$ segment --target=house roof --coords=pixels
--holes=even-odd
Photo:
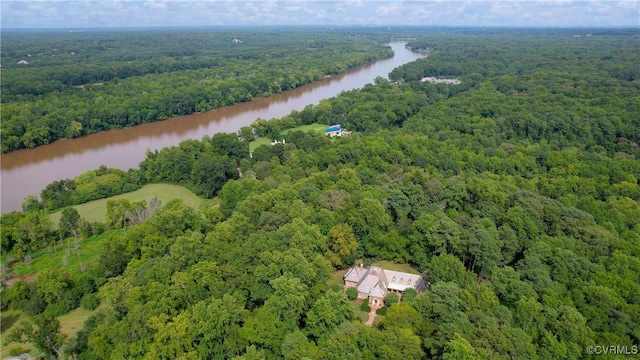
[[[379,283],[369,292],[369,296],[379,298],[384,298],[386,294],[386,288],[385,290],[381,283]]]
[[[401,272],[389,270],[384,270],[386,277],[388,281],[388,288],[394,290],[398,290],[403,291],[408,288],[417,288],[419,284],[423,281],[421,275],[412,274]]]
[[[341,125],[337,124],[339,125],[333,125],[329,127],[325,130],[325,132],[329,132],[340,131],[341,129]]]
[[[423,280],[421,275],[412,274],[396,271],[383,269],[374,265],[364,270],[356,266],[351,268],[345,273],[344,280],[357,283],[357,288],[359,292],[375,297],[383,298],[388,290],[404,291],[408,288],[418,289],[423,286]]]
[[[358,284],[357,288],[360,293],[370,294],[372,290],[376,287],[380,281],[380,279],[375,275],[369,274]]]
[[[359,267],[355,266],[355,267],[350,268],[346,273],[343,280],[352,282],[359,283],[362,278],[364,277],[368,270],[369,269],[363,269]]]

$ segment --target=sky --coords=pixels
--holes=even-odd
[[[355,0],[327,1],[227,0],[53,0],[0,0],[0,28],[4,29],[160,27],[247,25],[366,25],[389,26],[407,25],[422,26],[468,26],[491,27],[513,26],[536,27],[629,27],[640,28],[640,0],[480,0],[460,1],[438,0],[403,1]]]

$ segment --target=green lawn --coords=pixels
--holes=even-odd
[[[313,123],[308,125],[303,125],[289,129],[284,130],[280,133],[284,135],[285,135],[289,133],[290,132],[297,131],[301,131],[305,132],[314,131],[319,132],[323,134],[325,133],[325,130],[330,126],[328,126],[324,124]]]
[[[414,269],[407,264],[398,264],[391,261],[383,260],[384,261],[379,261],[373,264],[373,265],[378,266],[384,269],[396,271],[404,272],[412,274],[420,274],[420,272]]]
[[[368,321],[369,315],[369,313],[361,310],[362,302],[363,301],[368,301],[368,299],[363,299],[365,300],[357,300],[351,301],[351,303],[354,309],[355,318],[360,318],[362,322],[364,322]]]
[[[313,123],[315,124],[303,125],[289,129],[284,130],[280,132],[281,135],[285,135],[291,132],[296,131],[310,132],[311,131],[319,132],[323,134],[328,126],[323,124]],[[272,141],[270,139],[262,137],[257,137],[254,141],[250,142],[250,151],[251,153],[258,147],[262,145],[270,145]],[[281,141],[281,139],[278,140]]]
[[[258,138],[257,138],[249,144],[250,148],[250,153],[252,153],[258,147],[262,145],[270,145],[272,141],[268,138],[260,137]]]
[[[135,191],[106,198],[74,206],[82,217],[91,222],[104,222],[106,215],[106,204],[108,200],[127,199],[131,202],[145,200],[148,204],[155,196],[164,204],[171,200],[178,198],[182,198],[186,204],[194,208],[198,208],[201,204],[201,199],[188,189],[182,186],[165,184],[149,184]],[[49,215],[55,227],[58,224],[61,212],[59,211]]]
[[[344,285],[344,276],[346,272],[346,270],[338,270],[332,274],[332,277],[327,281],[327,285],[330,287],[336,286],[341,287]]]
[[[67,269],[76,272],[80,272],[80,262],[85,265],[89,265],[97,259],[102,251],[104,242],[119,234],[120,230],[113,230],[97,236],[93,236],[80,241],[80,250],[77,252],[72,250],[70,256],[66,259],[66,254],[67,242],[59,243],[54,249],[41,249],[30,254],[32,258],[32,262],[28,265],[22,262],[16,263],[11,269],[10,274],[17,276],[26,276],[36,274],[47,269]],[[73,239],[69,239],[71,248],[74,246]],[[3,265],[7,260],[3,258]]]
[[[10,351],[15,348],[20,347],[25,351],[33,355],[39,354],[39,352],[34,346],[29,343],[22,344],[18,343],[12,343],[5,345],[4,342],[11,330],[18,326],[20,322],[28,320],[29,316],[18,310],[8,310],[1,313],[1,326],[2,330],[0,336],[0,358],[4,359],[9,356]],[[69,345],[74,341],[78,331],[83,327],[84,323],[95,311],[91,311],[80,308],[78,308],[66,314],[58,317],[61,327],[61,332],[67,335],[67,340],[66,344]]]
[[[212,207],[216,207],[220,205],[220,198],[216,197],[212,199],[206,199],[200,198],[200,209],[202,209]]]
[[[34,346],[30,344],[11,343],[5,345],[5,340],[12,329],[18,326],[21,320],[27,319],[28,317],[18,310],[9,310],[1,312],[1,318],[0,349],[0,358],[4,359],[4,358],[8,357],[11,350],[18,347],[22,348],[26,352],[35,355],[38,353]]]
[[[86,320],[93,314],[99,310],[89,310],[79,307],[62,316],[58,317],[58,319],[60,322],[61,332],[68,336],[68,342],[75,340],[76,335],[83,327]]]

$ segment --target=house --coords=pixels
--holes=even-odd
[[[231,41],[236,44],[238,43],[242,43],[242,40],[238,39],[239,38],[235,38]]]
[[[368,299],[370,305],[374,307],[382,305],[385,296],[390,292],[394,292],[402,296],[407,289],[412,288],[418,292],[423,292],[426,287],[421,275],[413,274],[390,270],[383,269],[377,266],[373,266],[366,268],[361,264],[348,269],[344,277],[344,283],[345,287],[355,287],[358,291],[358,299]]]
[[[341,125],[337,124],[338,125],[333,125],[329,127],[325,130],[325,135],[332,137],[335,136],[342,136],[343,131],[342,130]]]
[[[29,64],[29,62],[23,59],[22,59],[18,61],[17,64]]]
[[[451,84],[458,85],[462,82],[458,79],[447,79],[432,77],[423,77],[420,82],[427,82],[439,84]]]

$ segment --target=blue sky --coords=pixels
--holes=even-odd
[[[323,1],[229,0],[206,0],[202,1],[180,0],[81,0],[77,1],[65,0],[51,1],[1,0],[0,5],[0,26],[5,29],[28,28],[142,27],[177,26],[272,25],[390,25],[455,26],[484,26],[593,27],[640,27],[640,0],[607,0],[601,1],[579,0],[482,0],[460,1],[438,0],[410,1],[384,1],[362,0]]]

